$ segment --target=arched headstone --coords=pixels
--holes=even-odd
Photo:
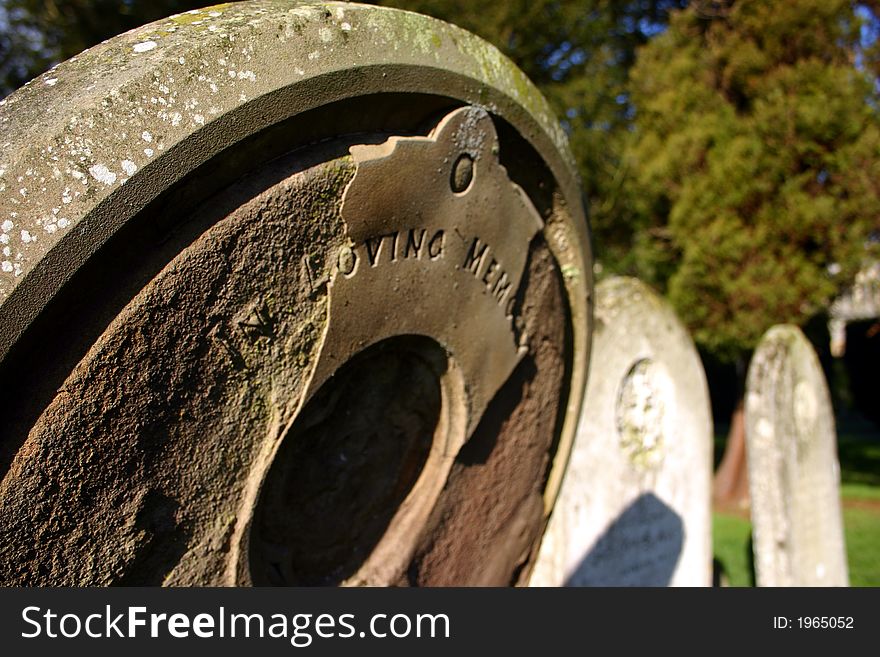
[[[811,344],[796,325],[780,325],[772,328],[764,335],[752,358],[747,379],[746,402],[746,429],[756,581],[759,586],[848,586],[848,574],[841,511],[836,437],[833,412],[825,376]]]
[[[597,285],[591,369],[577,434],[559,497],[548,526],[531,579],[532,586],[707,586],[711,584],[711,520],[710,516],[711,418],[707,387],[702,365],[690,336],[667,303],[640,281],[630,278],[610,278]]]
[[[299,4],[267,0],[222,5],[161,20],[110,40],[47,72],[1,102],[0,207],[3,253],[0,281],[0,382],[4,404],[0,443],[0,578],[4,584],[512,584],[527,565],[556,495],[580,406],[590,339],[591,257],[574,164],[557,121],[525,76],[491,46],[454,26],[410,13],[345,3]]]

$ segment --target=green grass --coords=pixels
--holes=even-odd
[[[844,508],[844,529],[851,587],[880,586],[880,509]],[[750,557],[751,546],[749,542],[751,530],[751,522],[738,516],[724,513],[714,513],[713,518],[713,544],[715,556],[723,566],[729,587],[745,587],[753,585]]]
[[[716,559],[721,562],[728,585],[734,587],[743,587],[752,586],[752,580],[750,563],[751,557],[749,540],[751,529],[750,522],[738,516],[720,513],[715,513],[713,517],[713,544]]]
[[[850,573],[850,582],[852,586],[880,586],[880,510],[876,509],[870,510],[859,508],[844,508],[844,519],[847,551]]]
[[[873,486],[864,484],[850,483],[843,483],[841,486],[841,495],[844,500],[880,500],[880,486]]]

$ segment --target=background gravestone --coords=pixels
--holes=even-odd
[[[360,5],[259,0],[192,11],[127,32],[61,64],[0,102],[5,147],[0,154],[0,394],[4,402],[0,439],[0,579],[4,584],[420,585],[517,583],[531,560],[554,499],[580,407],[590,342],[591,259],[575,166],[557,119],[525,76],[490,45],[451,25],[410,13]]]
[[[644,284],[633,278],[612,278],[597,284],[594,339],[590,374],[578,432],[559,498],[545,534],[530,584],[550,586],[708,586],[711,582],[710,509],[711,421],[707,387],[702,366],[689,335],[668,305]]]
[[[746,395],[746,431],[756,577],[758,586],[848,586],[848,576],[839,491],[839,466],[837,458],[834,419],[826,380],[814,350],[799,328],[789,325],[772,327],[759,343],[749,367]]]

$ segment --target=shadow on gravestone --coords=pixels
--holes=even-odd
[[[710,513],[711,423],[707,387],[699,358],[687,332],[669,305],[647,286],[634,278],[608,278],[596,286],[595,327],[590,375],[577,435],[560,494],[544,536],[530,580],[530,586],[579,585],[586,555],[595,552],[588,562],[610,556],[633,542],[659,540],[662,544],[640,546],[649,561],[660,558],[660,575],[620,564],[619,569],[631,573],[629,585],[707,586],[711,584],[711,517]],[[618,583],[604,578],[599,583],[608,585]]]
[[[649,586],[662,587],[669,586],[681,555],[684,542],[684,527],[681,517],[653,493],[644,493],[637,498],[618,516],[583,559],[565,583],[566,586]]]

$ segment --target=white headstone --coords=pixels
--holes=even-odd
[[[711,524],[710,505],[712,425],[705,373],[690,336],[667,303],[640,281],[630,278],[611,278],[597,285],[594,332],[590,372],[576,439],[560,493],[543,540],[530,582],[531,586],[707,586],[711,584]]]
[[[803,333],[795,326],[784,325],[771,328],[758,345],[749,368],[746,395],[746,434],[756,577],[758,586],[848,586],[848,578],[839,489],[839,476],[834,419],[826,380],[815,352]]]

